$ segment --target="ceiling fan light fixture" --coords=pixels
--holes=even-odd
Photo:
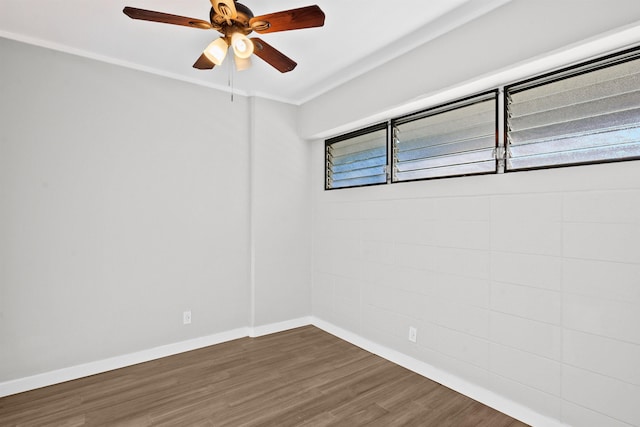
[[[232,35],[231,40],[231,44],[233,48],[235,56],[242,59],[247,59],[253,54],[254,48],[253,42],[242,33],[237,32]]]
[[[150,10],[136,8],[127,6],[123,8],[123,13],[132,19],[204,29],[212,29],[221,34],[220,38],[210,43],[193,64],[193,68],[201,70],[209,70],[222,63],[231,47],[238,70],[248,68],[250,61],[242,61],[249,58],[254,54],[280,72],[285,73],[294,69],[297,63],[267,43],[256,37],[249,38],[246,36],[254,31],[260,33],[269,33],[320,27],[324,25],[325,15],[319,6],[315,5],[280,11],[257,16],[246,6],[235,0],[209,0],[212,6],[209,11],[209,21]]]
[[[221,65],[225,58],[228,48],[226,41],[222,38],[218,38],[208,45],[204,52],[205,56],[212,62],[216,65]]]
[[[246,58],[241,58],[237,56],[235,56],[235,62],[236,70],[238,71],[242,71],[247,69],[251,67],[252,63],[252,62],[250,57]]]

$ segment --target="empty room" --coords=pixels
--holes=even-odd
[[[530,426],[640,427],[640,3],[636,0],[515,0],[351,1],[161,0],[69,1],[0,0],[0,426],[99,425],[158,426]]]

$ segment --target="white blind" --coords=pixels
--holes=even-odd
[[[624,62],[593,63],[579,68],[572,75],[565,71],[555,80],[550,76],[506,88],[507,170],[513,170],[552,166],[578,164],[640,157],[640,59],[629,59]]]
[[[334,140],[327,140],[326,145],[326,188],[330,189],[386,183],[387,147],[387,130],[385,124]]]
[[[393,181],[404,181],[437,177],[496,172],[496,162],[494,156],[496,144],[497,114],[496,91],[450,105],[397,120],[393,124]]]

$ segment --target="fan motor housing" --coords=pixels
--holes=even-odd
[[[253,12],[246,6],[236,1],[235,6],[237,14],[236,18],[231,20],[231,25],[229,25],[226,17],[217,13],[212,6],[210,10],[210,21],[214,29],[227,36],[232,27],[234,31],[240,31],[246,35],[252,32],[252,28],[249,24],[250,19],[254,17]]]

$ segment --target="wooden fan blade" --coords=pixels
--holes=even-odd
[[[133,19],[142,20],[179,25],[203,29],[210,29],[212,28],[211,24],[207,21],[188,17],[180,16],[159,12],[129,7],[125,7],[122,12]]]
[[[216,65],[208,59],[204,53],[203,52],[193,65],[193,69],[194,68],[202,70],[213,69]]]
[[[254,54],[256,55],[282,73],[285,73],[293,70],[297,65],[297,63],[289,58],[288,57],[259,38],[251,38],[254,45]]]
[[[320,27],[324,25],[325,15],[323,11],[316,5],[304,7],[259,16],[252,18],[249,22],[253,30],[261,34],[266,33],[316,27]]]

